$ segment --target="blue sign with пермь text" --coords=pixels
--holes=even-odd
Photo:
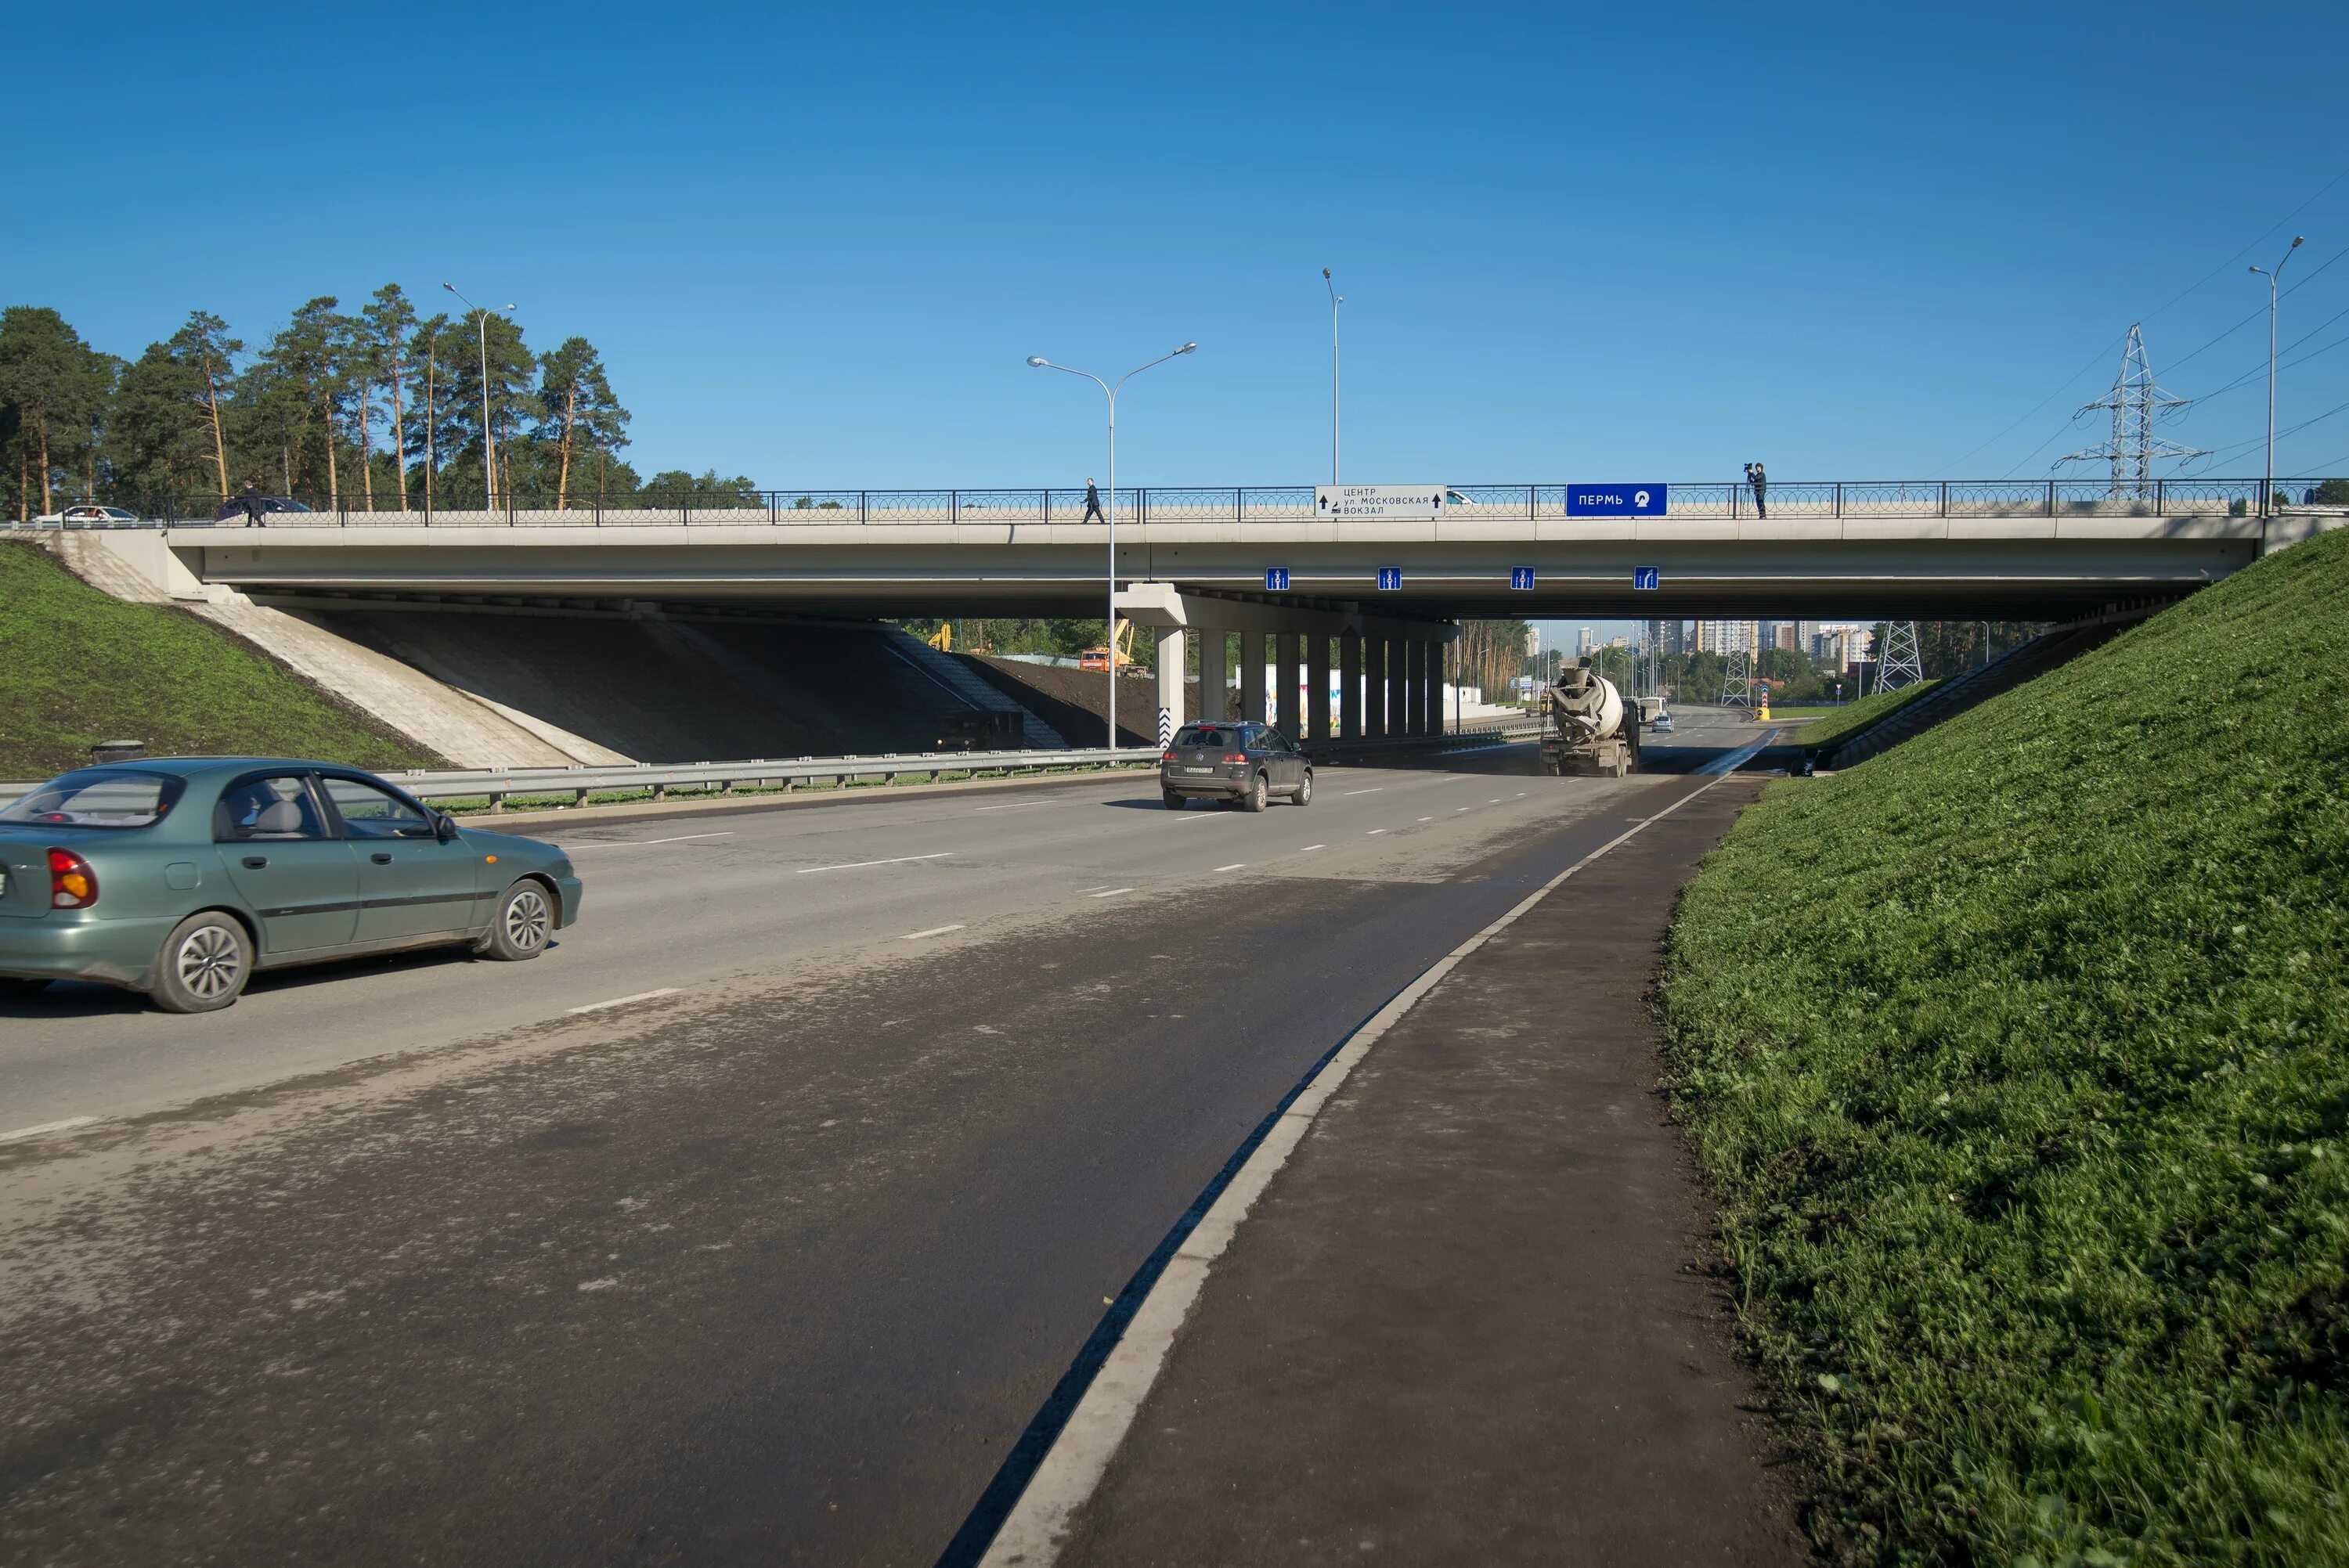
[[[1594,485],[1576,484],[1568,486],[1567,515],[1570,517],[1606,516],[1663,516],[1667,511],[1668,490],[1664,484]]]

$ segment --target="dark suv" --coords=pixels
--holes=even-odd
[[[1180,810],[1187,799],[1198,795],[1237,804],[1249,811],[1262,811],[1271,795],[1288,796],[1300,806],[1309,803],[1313,783],[1311,764],[1287,737],[1271,727],[1254,722],[1195,723],[1183,727],[1162,756],[1161,777],[1163,798],[1167,808]]]

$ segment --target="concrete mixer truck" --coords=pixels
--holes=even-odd
[[[1568,773],[1626,776],[1639,766],[1640,715],[1624,699],[1612,683],[1596,675],[1586,657],[1562,675],[1557,685],[1545,693],[1546,721],[1539,746],[1542,772],[1554,777]]]

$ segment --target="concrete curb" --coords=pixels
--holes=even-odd
[[[1762,745],[1758,742],[1702,769],[1704,782],[1580,859],[1428,968],[1381,1008],[1324,1063],[1290,1103],[1164,1266],[979,1560],[983,1568],[1046,1568],[1057,1559],[1075,1511],[1092,1495],[1163,1367],[1167,1355],[1212,1268],[1275,1175],[1283,1168],[1321,1109],[1371,1047],[1465,958],[1531,910],[1578,872],[1721,782]]]

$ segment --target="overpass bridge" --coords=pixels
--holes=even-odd
[[[1234,633],[1244,691],[1257,704],[1268,659],[1318,691],[1340,672],[1344,736],[1415,734],[1441,725],[1433,696],[1456,620],[1479,617],[1677,619],[1751,616],[2069,620],[2116,606],[2180,597],[2339,519],[2275,508],[2262,481],[2168,481],[2132,494],[2102,483],[1905,481],[1772,483],[1761,505],[1742,484],[1670,485],[1661,516],[1570,516],[1569,486],[1445,486],[1432,516],[1414,521],[1319,515],[1311,487],[1120,491],[1114,566],[1120,613],[1157,631],[1161,730],[1181,711],[1185,636],[1198,636],[1203,689],[1222,690]],[[763,613],[837,618],[1100,615],[1111,569],[1108,531],[1066,490],[749,492],[715,506],[705,500],[419,513],[338,510],[274,516],[268,528],[173,521],[108,539],[159,587],[192,597],[220,583],[272,604],[624,614]],[[1319,739],[1327,715],[1283,712],[1293,733]],[[1278,680],[1279,701],[1293,706],[1299,681]]]

